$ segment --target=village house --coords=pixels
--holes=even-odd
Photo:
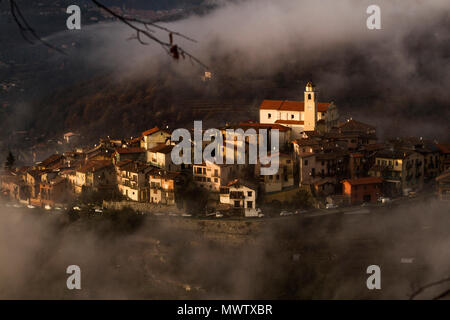
[[[149,174],[150,196],[150,203],[169,205],[175,205],[176,201],[176,186],[178,182],[179,173],[171,172],[155,169]]]
[[[259,114],[261,123],[275,123],[292,128],[292,138],[296,139],[301,137],[304,131],[314,131],[319,120],[324,119],[329,130],[336,125],[339,117],[337,108],[332,102],[326,103],[317,101],[317,92],[313,83],[308,81],[304,93],[304,101],[272,100],[264,100],[260,106],[260,112]]]
[[[412,191],[420,190],[423,188],[424,178],[424,156],[414,151],[400,151],[392,148],[377,152],[375,159],[375,164],[369,171],[369,175],[375,177],[379,177],[384,179],[384,192],[390,196],[394,196],[403,194],[405,195]]]
[[[41,206],[50,206],[52,207],[58,204],[66,203],[70,196],[70,192],[67,187],[67,180],[62,177],[58,175],[53,175],[49,176],[41,176],[42,180],[40,184],[40,193],[39,198]]]
[[[440,158],[439,162],[440,172],[444,172],[450,169],[450,143],[440,143],[442,144],[437,144],[437,146],[440,150]]]
[[[36,199],[39,197],[40,187],[41,176],[44,172],[35,169],[31,169],[26,173],[25,180],[29,191],[28,192],[29,197],[32,198]]]
[[[155,146],[147,151],[147,162],[153,166],[169,171],[179,171],[181,167],[177,165],[172,162],[171,153],[175,145],[167,145],[162,143]]]
[[[146,150],[147,151],[155,147],[159,144],[166,144],[166,142],[170,141],[171,135],[171,133],[167,130],[161,129],[157,127],[152,128],[141,133],[143,138],[140,142],[140,147]]]
[[[257,186],[249,182],[244,182],[238,179],[235,179],[226,185],[220,188],[220,203],[228,205],[230,210],[238,213],[247,217],[253,217],[258,216],[258,211],[256,210]]]
[[[450,201],[450,169],[445,172],[436,178],[437,186],[437,190],[438,198],[441,200],[446,201]]]
[[[84,159],[85,161],[96,160],[110,160],[114,153],[116,149],[109,146],[104,143],[101,143],[88,150],[84,151]]]
[[[350,153],[349,156],[349,175],[351,179],[353,179],[363,177],[368,175],[368,169],[366,165],[366,160],[363,153]]]
[[[72,194],[75,193],[76,179],[76,169],[74,168],[64,168],[66,169],[62,169],[59,173],[59,175],[67,181],[67,188]]]
[[[233,172],[233,165],[221,164],[216,164],[206,160],[203,164],[193,164],[193,179],[196,184],[201,187],[214,192],[219,192],[221,186],[227,185],[231,179]]]
[[[61,166],[64,166],[64,162],[65,160],[63,155],[59,154],[56,154],[52,155],[43,161],[37,164],[37,169],[39,170],[43,170],[57,168]]]
[[[133,201],[142,202],[149,202],[149,191],[148,176],[150,171],[154,169],[154,167],[141,163],[131,161],[127,161],[125,164],[117,166],[118,174],[118,187],[119,193],[126,197],[128,199]]]
[[[116,181],[116,177],[113,165],[110,161],[92,160],[80,168],[76,170],[76,174],[75,193],[80,194],[84,190],[94,191],[105,190],[109,190],[113,189],[117,186]]]
[[[440,173],[440,149],[434,142],[422,138],[412,137],[406,138],[398,138],[394,140],[390,140],[389,143],[391,146],[398,150],[409,150],[414,151],[423,155],[424,159],[424,179],[426,182],[433,181]]]
[[[71,143],[75,143],[77,142],[79,138],[79,134],[72,132],[68,132],[63,135],[63,137],[64,141],[68,144]]]
[[[18,176],[9,174],[5,174],[1,176],[0,183],[0,190],[2,195],[7,197],[12,200],[25,200],[29,197],[28,192],[27,186]]]
[[[113,160],[115,164],[121,161],[127,160],[145,162],[146,160],[146,154],[144,149],[142,148],[116,148],[114,153],[113,156]]]
[[[348,176],[348,158],[347,154],[344,150],[336,149],[329,152],[315,152],[303,153],[299,158],[299,187],[309,186],[314,193],[321,196],[328,195],[335,193],[340,193],[340,181],[344,178]]]
[[[260,175],[260,169],[264,166],[268,167],[271,165],[266,165],[258,164],[255,169],[255,176],[258,177],[263,189],[264,193],[280,192],[287,189],[294,187],[294,164],[291,154],[279,153],[278,156],[279,162],[278,166],[278,170],[275,174],[271,175]]]
[[[249,129],[253,129],[256,134],[256,145],[259,146],[260,134],[260,130],[267,131],[267,145],[270,149],[271,141],[271,130],[278,130],[279,134],[279,146],[281,151],[290,143],[291,139],[291,128],[283,125],[271,123],[243,122],[242,122],[237,125],[228,125],[221,129],[223,135],[224,145],[224,157],[227,151],[226,146],[227,143],[235,145],[234,151],[236,160],[236,152],[238,146],[242,146],[243,143],[246,144],[246,155],[248,155],[249,144],[255,144],[255,141],[244,136]],[[229,138],[227,135],[227,130],[232,133]],[[240,130],[244,131],[244,135],[240,133]]]
[[[362,177],[364,178],[346,179],[342,181],[343,187],[343,195],[349,198],[352,205],[353,205],[365,202],[377,202],[379,197],[382,196],[382,185],[383,179],[376,177]]]

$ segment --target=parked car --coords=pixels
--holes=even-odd
[[[284,210],[280,212],[280,216],[288,216],[293,215],[293,212],[289,212],[289,211]]]
[[[387,204],[392,202],[392,200],[390,198],[386,197],[380,197],[379,199],[378,197],[378,202],[381,202],[383,204]]]
[[[338,205],[332,203],[328,203],[327,205],[326,203],[326,209],[334,209],[338,208]]]
[[[33,205],[30,204],[26,206],[30,209],[34,209],[37,208]]]

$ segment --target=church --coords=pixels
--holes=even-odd
[[[304,132],[316,130],[319,121],[323,121],[325,125],[325,129],[328,130],[337,125],[339,116],[336,105],[332,102],[317,102],[318,93],[314,85],[311,81],[307,83],[304,93],[304,101],[274,100],[264,100],[260,106],[260,123],[267,124],[279,124],[291,128],[291,135],[293,139],[302,137]]]

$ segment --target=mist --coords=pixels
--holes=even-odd
[[[146,218],[138,228],[125,234],[112,233],[113,226],[98,218],[96,227],[84,220],[73,221],[65,214],[58,215],[25,209],[0,208],[0,298],[5,299],[408,299],[413,292],[425,284],[448,277],[450,271],[448,246],[450,246],[448,204],[434,200],[430,200],[395,208],[388,208],[366,215],[335,215],[319,217],[294,217],[269,219],[262,222],[260,231],[253,225],[251,234],[215,233],[211,229],[217,222],[211,221],[203,227],[195,229],[175,227],[171,218]],[[382,290],[368,290],[366,286],[366,267],[373,264],[381,266]],[[68,290],[66,268],[70,265],[78,265],[81,269],[81,290]],[[423,292],[418,299],[429,299],[448,287],[448,283]],[[402,259],[410,260],[405,264]]]

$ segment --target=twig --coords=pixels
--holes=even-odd
[[[410,300],[414,299],[415,297],[424,291],[429,288],[446,282],[450,282],[450,277],[424,285],[417,290],[410,296]],[[439,299],[448,294],[449,294],[450,290],[447,290],[436,297],[433,299]]]

